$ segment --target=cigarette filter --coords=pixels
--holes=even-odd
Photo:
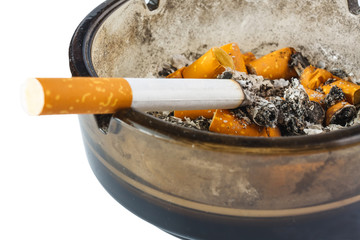
[[[263,76],[264,78],[272,80],[277,79],[281,79],[281,78],[289,80],[293,77],[297,77],[297,74],[294,68],[289,66],[289,62],[291,59],[291,55],[295,53],[294,49],[290,47],[288,47],[272,52],[262,57],[248,63],[247,66],[248,72],[252,74],[259,75]]]
[[[248,136],[259,137],[268,137],[268,135],[265,128],[259,126],[255,124],[249,123],[243,119],[238,118],[228,110],[218,109],[215,113],[209,128],[210,131],[220,133],[232,135]]]
[[[281,137],[281,132],[279,128],[277,127],[266,127],[265,129],[266,131],[266,135],[267,133],[268,137]]]
[[[184,78],[216,78],[220,74],[225,71],[227,67],[234,69],[235,67],[233,59],[221,48],[214,47],[212,48],[202,56],[187,67],[183,70],[182,74]]]
[[[339,80],[341,79],[337,77],[332,74],[328,71],[324,69],[317,68],[311,65],[304,69],[300,77],[300,81],[302,85],[306,88],[308,88],[314,90],[323,85],[327,80],[331,79],[335,79]]]
[[[328,94],[333,86],[337,86],[338,87],[344,92],[347,102],[348,102],[351,104],[356,105],[360,103],[360,85],[347,81],[343,80],[344,79],[340,79],[336,81],[327,85],[322,86],[323,91],[327,94]]]
[[[230,57],[232,57],[236,71],[247,73],[247,71],[243,56],[239,47],[237,43],[230,43],[221,47],[219,47],[225,51],[225,52],[229,54]]]
[[[247,65],[252,61],[256,60],[256,59],[255,55],[251,52],[247,52],[243,54],[243,57],[245,65]]]
[[[219,108],[224,109],[232,109],[240,106],[245,97],[241,87],[236,81],[227,79],[157,79],[135,78],[108,78],[77,77],[73,78],[33,78],[26,81],[24,94],[25,106],[29,114],[34,115],[61,114],[96,114],[113,113],[120,109],[127,108],[134,108],[141,111],[161,111],[186,110],[213,109]]]

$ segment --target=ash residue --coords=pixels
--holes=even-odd
[[[172,123],[182,126],[195,129],[208,131],[211,121],[211,119],[207,119],[203,117],[200,117],[194,120],[192,120],[188,118],[186,118],[183,120],[179,118],[173,116],[173,112],[169,112],[163,111],[165,112],[149,112],[147,113],[158,118],[166,121]]]
[[[282,79],[272,80],[265,79],[261,76],[251,75],[228,69],[217,78],[236,80],[241,86],[244,92],[246,99],[239,108],[231,110],[235,116],[249,123],[255,123],[260,126],[269,127],[279,127],[282,136],[305,135],[310,135],[323,133],[340,129],[360,123],[360,115],[355,107],[344,108],[328,126],[324,126],[325,118],[325,110],[337,103],[344,100],[345,96],[342,90],[336,86],[332,88],[325,98],[324,102],[319,103],[311,101],[304,88],[296,78],[289,80]],[[149,112],[149,114],[164,120],[181,126],[208,131],[211,120],[203,117],[193,120],[188,118],[182,119],[174,117],[172,112]],[[166,64],[161,67],[157,75],[164,77],[182,67],[188,65],[200,55],[193,53],[187,56],[180,55],[175,56]],[[347,74],[341,70],[335,69],[331,71],[335,76],[347,79],[359,84],[360,80],[351,77],[351,74]],[[299,71],[308,65],[307,59],[299,55],[296,59]],[[330,84],[333,79],[329,79],[326,84]],[[324,94],[320,87],[317,91]]]
[[[337,86],[333,86],[330,90],[330,91],[326,96],[324,101],[327,108],[331,107],[332,106],[341,101],[345,100],[345,95],[343,91],[338,87]]]
[[[290,86],[285,90],[283,98],[276,97],[272,100],[279,110],[279,116],[278,125],[281,130],[283,135],[302,135],[306,133],[305,130],[309,124],[316,124],[320,119],[321,123],[325,116],[325,114],[322,108],[317,108],[317,105],[310,101],[307,94],[302,86],[297,79],[293,79]]]

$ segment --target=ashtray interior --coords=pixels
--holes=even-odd
[[[156,10],[150,11],[145,5],[143,0],[128,1],[120,8],[111,14],[99,28],[92,44],[92,61],[95,71],[99,76],[114,77],[154,77],[158,67],[172,56],[176,54],[204,53],[210,47],[223,45],[230,42],[237,42],[243,52],[252,51],[255,55],[260,56],[280,48],[290,46],[301,51],[313,63],[324,62],[330,68],[340,68],[356,76],[360,76],[360,50],[356,43],[360,41],[359,18],[350,12],[347,1],[313,1],[309,0],[301,1],[277,1],[273,0],[259,1],[202,1],[190,2],[166,0],[161,0],[159,6]]]

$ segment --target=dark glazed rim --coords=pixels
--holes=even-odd
[[[118,120],[116,116],[128,118],[124,121],[129,124],[136,123],[160,133],[176,138],[183,138],[191,141],[204,142],[230,146],[237,146],[255,148],[273,148],[300,150],[329,150],[348,145],[352,145],[360,142],[360,126],[355,126],[327,133],[309,136],[300,136],[273,138],[264,138],[246,137],[226,135],[190,129],[168,123],[134,110],[127,110],[126,113],[115,114],[115,120]],[[73,76],[97,76],[91,60],[91,46],[97,30],[104,20],[115,10],[130,0],[108,0],[101,4],[85,17],[76,30],[71,41],[69,49],[69,58],[70,68]]]

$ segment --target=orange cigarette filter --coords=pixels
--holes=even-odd
[[[235,67],[233,59],[222,49],[217,47],[212,48],[198,59],[190,65],[184,69],[183,68],[182,74],[183,78],[217,78],[218,75],[224,72],[227,67],[234,69]]]
[[[185,68],[186,67],[183,67],[176,70],[176,71],[168,75],[166,78],[183,78],[183,77],[182,73]]]
[[[281,137],[281,132],[279,128],[277,127],[272,128],[270,127],[266,127],[265,130],[269,138],[270,137]]]
[[[304,87],[307,94],[308,94],[310,102],[311,101],[313,101],[318,103],[322,106],[324,107],[324,100],[326,96],[326,95],[311,89]]]
[[[235,70],[241,72],[247,73],[247,71],[243,55],[237,43],[230,43],[220,47],[220,48],[224,50],[230,57],[232,57],[234,64]]]
[[[349,102],[351,104],[356,105],[360,103],[360,85],[341,79],[337,78],[338,80],[334,82],[327,85],[322,86],[323,91],[327,94],[328,94],[333,86],[336,86],[340,88],[344,92],[347,102]]]
[[[291,59],[291,55],[297,51],[290,47],[286,47],[270,53],[255,60],[248,63],[247,66],[248,72],[252,74],[259,75],[263,76],[264,78],[272,80],[281,78],[289,80],[293,77],[297,77],[298,76],[294,68],[289,66],[289,62]]]
[[[232,135],[246,136],[261,137],[268,137],[268,135],[265,128],[259,126],[255,124],[249,123],[243,119],[238,118],[228,110],[222,110],[218,109],[215,113],[208,131]]]
[[[212,118],[216,110],[214,109],[210,109],[206,110],[192,110],[178,111],[174,111],[174,117],[181,118],[181,119],[185,119],[185,117],[189,118],[193,120],[196,119],[201,116],[205,118],[210,119]]]
[[[256,60],[256,59],[255,55],[251,52],[247,52],[243,54],[243,57],[245,65],[247,65],[252,61]]]
[[[111,113],[120,108],[129,108],[132,103],[132,90],[127,80],[120,78],[115,79],[101,78],[78,78],[54,78],[50,79],[44,78],[38,78],[28,79],[27,86],[25,93],[27,101],[27,110],[32,115],[63,114],[72,114],[70,113],[82,114]]]
[[[325,119],[326,126],[327,125],[331,124],[334,119],[334,117],[338,112],[347,107],[355,107],[347,102],[343,101],[341,102],[339,102],[336,104],[327,109]]]
[[[313,66],[310,65],[304,69],[300,77],[300,81],[302,85],[306,88],[314,90],[323,85],[327,80],[332,79],[340,80],[341,79],[337,77],[332,74],[328,71],[324,69],[317,68]]]

